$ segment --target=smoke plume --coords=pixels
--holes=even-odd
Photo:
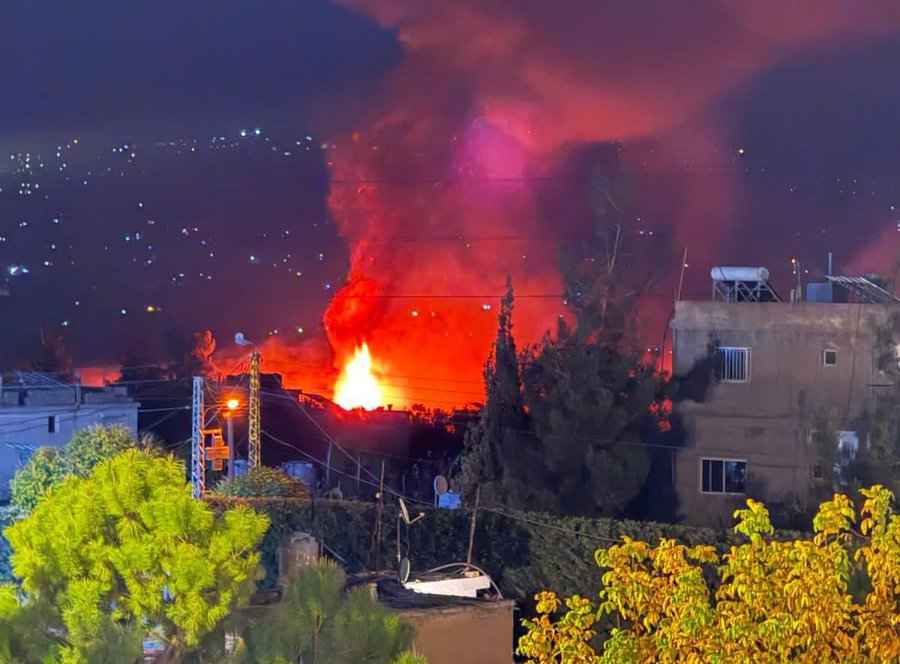
[[[725,127],[701,118],[710,105],[787,57],[884,36],[900,24],[900,5],[875,1],[847,3],[768,0],[728,3],[710,0],[688,2],[565,0],[340,0],[395,31],[406,52],[403,62],[391,73],[368,122],[351,135],[334,142],[330,205],[351,251],[350,283],[335,297],[324,319],[338,368],[362,341],[366,341],[394,403],[458,404],[481,398],[480,373],[495,333],[497,302],[509,274],[516,289],[515,333],[521,342],[536,342],[564,311],[557,263],[558,243],[582,227],[547,201],[559,200],[561,190],[587,204],[584,185],[562,180],[576,153],[597,142],[650,139],[674,160],[724,141]],[[680,264],[681,247],[689,243],[711,252],[731,209],[733,175],[685,187],[671,181],[673,266]]]

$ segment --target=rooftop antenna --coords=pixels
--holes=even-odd
[[[406,583],[409,577],[411,567],[408,555],[409,553],[409,527],[426,516],[424,512],[419,512],[415,518],[411,518],[405,502],[402,498],[399,498],[399,507],[397,519],[396,538],[398,568],[398,575],[401,583]],[[407,532],[406,555],[401,555],[401,548],[400,525],[401,520],[405,524]]]

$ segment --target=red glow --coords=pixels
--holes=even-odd
[[[587,143],[657,135],[660,150],[680,164],[686,152],[713,153],[729,141],[728,129],[710,122],[703,110],[721,97],[780,61],[784,54],[826,42],[877,35],[900,23],[900,11],[875,2],[860,2],[847,9],[833,3],[797,8],[789,3],[697,3],[687,23],[681,5],[661,3],[516,3],[505,0],[340,0],[397,31],[407,55],[381,87],[381,106],[373,106],[369,122],[344,138],[328,156],[333,178],[329,202],[340,232],[350,247],[349,283],[337,293],[323,318],[330,347],[265,345],[265,369],[283,373],[286,384],[332,396],[342,390],[341,375],[366,340],[374,353],[382,404],[452,406],[483,399],[482,370],[496,332],[497,310],[507,276],[511,276],[517,295],[513,330],[520,347],[537,341],[565,312],[557,263],[559,244],[577,230],[566,210],[548,209],[541,198],[542,181],[554,181],[571,155]],[[666,178],[663,217],[672,220],[674,245],[669,271],[678,276],[683,248],[690,247],[691,261],[704,267],[713,261],[735,201],[736,177],[727,170],[716,176]],[[642,317],[652,317],[646,347],[661,345],[672,299],[642,302]],[[585,186],[571,186],[572,209],[588,206]],[[662,368],[668,368],[671,356],[662,348]]]

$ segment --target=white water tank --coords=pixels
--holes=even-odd
[[[710,273],[713,281],[737,282],[767,282],[769,278],[769,271],[763,267],[713,267]]]

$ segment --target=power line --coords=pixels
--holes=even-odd
[[[482,507],[486,511],[495,513],[505,518],[560,532],[572,536],[580,537],[615,544],[622,543],[619,539],[609,538],[564,528],[507,512],[496,508]],[[310,454],[296,445],[283,440],[271,434],[265,430],[261,430],[263,435],[275,442],[298,452],[311,461],[323,467],[328,466],[325,462]],[[430,503],[405,496],[385,485],[385,490],[408,503],[434,507]],[[330,468],[331,471],[353,480],[358,479],[354,476],[335,468]],[[377,488],[379,484],[375,482],[359,478],[361,483]]]
[[[621,544],[622,540],[595,535],[550,524],[539,521],[522,516],[512,514],[496,508],[480,506],[479,509],[494,513],[509,519],[541,527],[563,533],[571,536],[580,537],[605,542],[617,544]]]
[[[414,380],[423,380],[437,382],[441,382],[484,385],[483,379],[478,380],[440,377],[436,377],[414,376],[379,372],[375,372],[380,377],[396,378]],[[277,360],[266,359],[265,364],[269,365],[273,364],[314,369],[322,369],[321,365],[316,365],[288,360]]]

